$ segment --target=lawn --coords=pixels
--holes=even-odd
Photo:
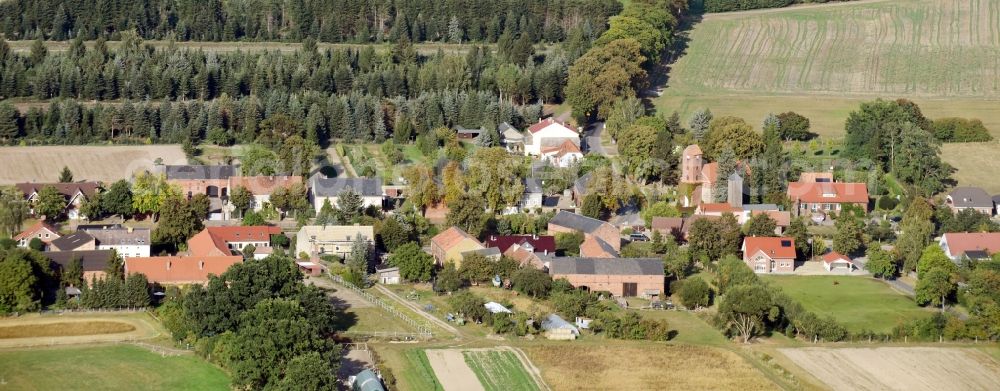
[[[474,372],[486,391],[501,391],[512,390],[527,391],[539,389],[514,353],[509,351],[467,351],[463,353],[467,364]]]
[[[887,332],[900,323],[930,315],[933,311],[917,306],[913,300],[895,291],[884,283],[867,277],[833,276],[762,276],[763,280],[781,288],[784,292],[803,305],[806,309],[814,312],[821,316],[831,316],[841,323],[851,331],[871,330],[877,332]]]
[[[647,319],[664,320],[668,322],[670,329],[677,332],[669,341],[673,342],[702,345],[725,345],[729,341],[718,330],[707,323],[692,312],[686,311],[658,310],[638,310],[639,314]]]
[[[223,371],[193,355],[164,357],[139,347],[128,345],[46,348],[27,350],[14,350],[0,351],[0,378],[4,382],[1,388],[13,390],[52,390],[71,389],[88,390],[107,389],[130,390],[229,390],[229,380]]]
[[[548,343],[522,347],[534,364],[540,368],[545,382],[555,390],[642,390],[665,389],[714,390],[732,389],[751,390],[772,390],[778,387],[736,353],[723,349],[703,346],[677,345],[636,341],[602,341],[598,344],[584,344],[583,340],[570,343]]]
[[[1000,30],[996,27],[1000,0],[961,2],[930,0],[891,0],[830,7],[770,10],[761,12],[708,15],[690,31],[690,41],[684,53],[671,68],[667,87],[654,103],[661,112],[679,111],[685,120],[697,109],[708,107],[717,115],[737,115],[756,125],[770,112],[795,111],[810,118],[815,132],[823,136],[842,137],[846,117],[860,102],[878,97],[890,98],[907,97],[917,102],[928,117],[958,116],[980,118],[995,135],[1000,135],[1000,61]]]

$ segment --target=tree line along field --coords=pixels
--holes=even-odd
[[[180,41],[148,40],[143,42],[157,49],[161,49],[172,46],[183,49],[201,50],[206,52],[225,53],[240,51],[244,52],[263,51],[279,51],[283,53],[291,53],[301,50],[303,43],[287,42],[194,41]],[[494,51],[498,48],[496,44],[478,42],[466,43],[422,42],[413,44],[414,49],[421,55],[433,55],[440,51],[450,54],[464,54],[468,52],[469,48],[478,47],[488,48]],[[347,49],[360,50],[369,46],[374,47],[376,51],[381,53],[389,52],[394,45],[389,43],[375,44],[329,43],[317,43],[316,47],[320,50],[327,50]],[[35,41],[27,40],[6,41],[14,53],[25,54],[29,53]],[[44,41],[45,48],[51,52],[64,52],[70,49],[70,41]],[[544,53],[556,45],[552,44],[541,43],[536,45],[536,53]],[[120,47],[122,41],[106,41],[108,48],[115,49]],[[95,41],[86,41],[85,44],[89,50],[94,47]]]
[[[824,136],[840,137],[843,133],[845,116],[863,101],[879,96],[888,98],[907,97],[917,102],[929,117],[956,116],[978,118],[996,135],[1000,135],[1000,28],[1000,0],[961,2],[926,0],[890,0],[832,6],[783,9],[708,15],[690,31],[690,40],[685,52],[672,67],[667,89],[655,103],[662,111],[678,110],[685,119],[695,110],[708,106],[717,115],[738,115],[757,123],[769,112],[795,111],[811,118],[814,132]]]

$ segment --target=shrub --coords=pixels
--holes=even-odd
[[[692,277],[685,280],[681,286],[679,291],[681,303],[686,307],[690,308],[707,307],[710,303],[712,293],[711,289],[705,281],[699,277]]]
[[[885,210],[893,210],[898,205],[899,201],[894,197],[889,195],[886,195],[879,198],[877,205],[880,209]]]
[[[949,117],[935,120],[932,125],[932,131],[935,137],[940,140],[946,142],[982,142],[989,141],[993,139],[989,132],[980,120]]]

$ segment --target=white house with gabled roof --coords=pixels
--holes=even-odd
[[[568,127],[567,125],[552,118],[548,118],[540,121],[527,129],[523,142],[524,144],[524,151],[526,156],[541,156],[544,148],[554,148],[558,149],[565,141],[569,141],[575,145],[578,150],[580,143],[580,136],[578,132]]]

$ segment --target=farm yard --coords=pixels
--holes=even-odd
[[[895,291],[886,284],[867,277],[833,276],[761,276],[764,281],[779,287],[787,294],[800,303],[807,310],[812,311],[821,316],[831,316],[853,332],[865,330],[877,332],[888,332],[899,323],[930,315],[933,311],[916,305],[913,300]]]
[[[138,346],[126,345],[110,345],[106,346],[84,346],[36,348],[29,350],[0,350],[0,378],[3,382],[2,388],[16,390],[97,389],[145,390],[229,390],[229,380],[224,372],[192,354],[169,356],[156,353]]]
[[[1000,389],[1000,365],[986,354],[976,349],[921,347],[906,348],[882,347],[878,348],[813,348],[777,349],[782,354],[833,390],[881,389],[886,390],[928,391],[952,389],[957,390],[977,390]]]
[[[1000,0],[969,2],[950,2],[929,0],[870,2],[824,7],[791,8],[743,13],[708,15],[690,31],[690,41],[685,53],[672,67],[667,88],[655,103],[658,108],[667,112],[678,110],[685,119],[695,110],[708,106],[717,115],[738,115],[756,124],[769,112],[794,111],[811,118],[815,132],[823,136],[841,136],[846,115],[862,101],[878,96],[889,98],[906,97],[916,101],[929,117],[956,116],[978,118],[996,135],[1000,135],[1000,65]]]
[[[187,164],[188,161],[179,145],[157,145],[153,146],[45,146],[23,147],[0,147],[0,185],[24,182],[56,181],[63,166],[72,168],[75,180],[95,180],[110,183],[123,178],[130,178],[132,174],[145,170],[152,170],[158,159],[164,164]]]

